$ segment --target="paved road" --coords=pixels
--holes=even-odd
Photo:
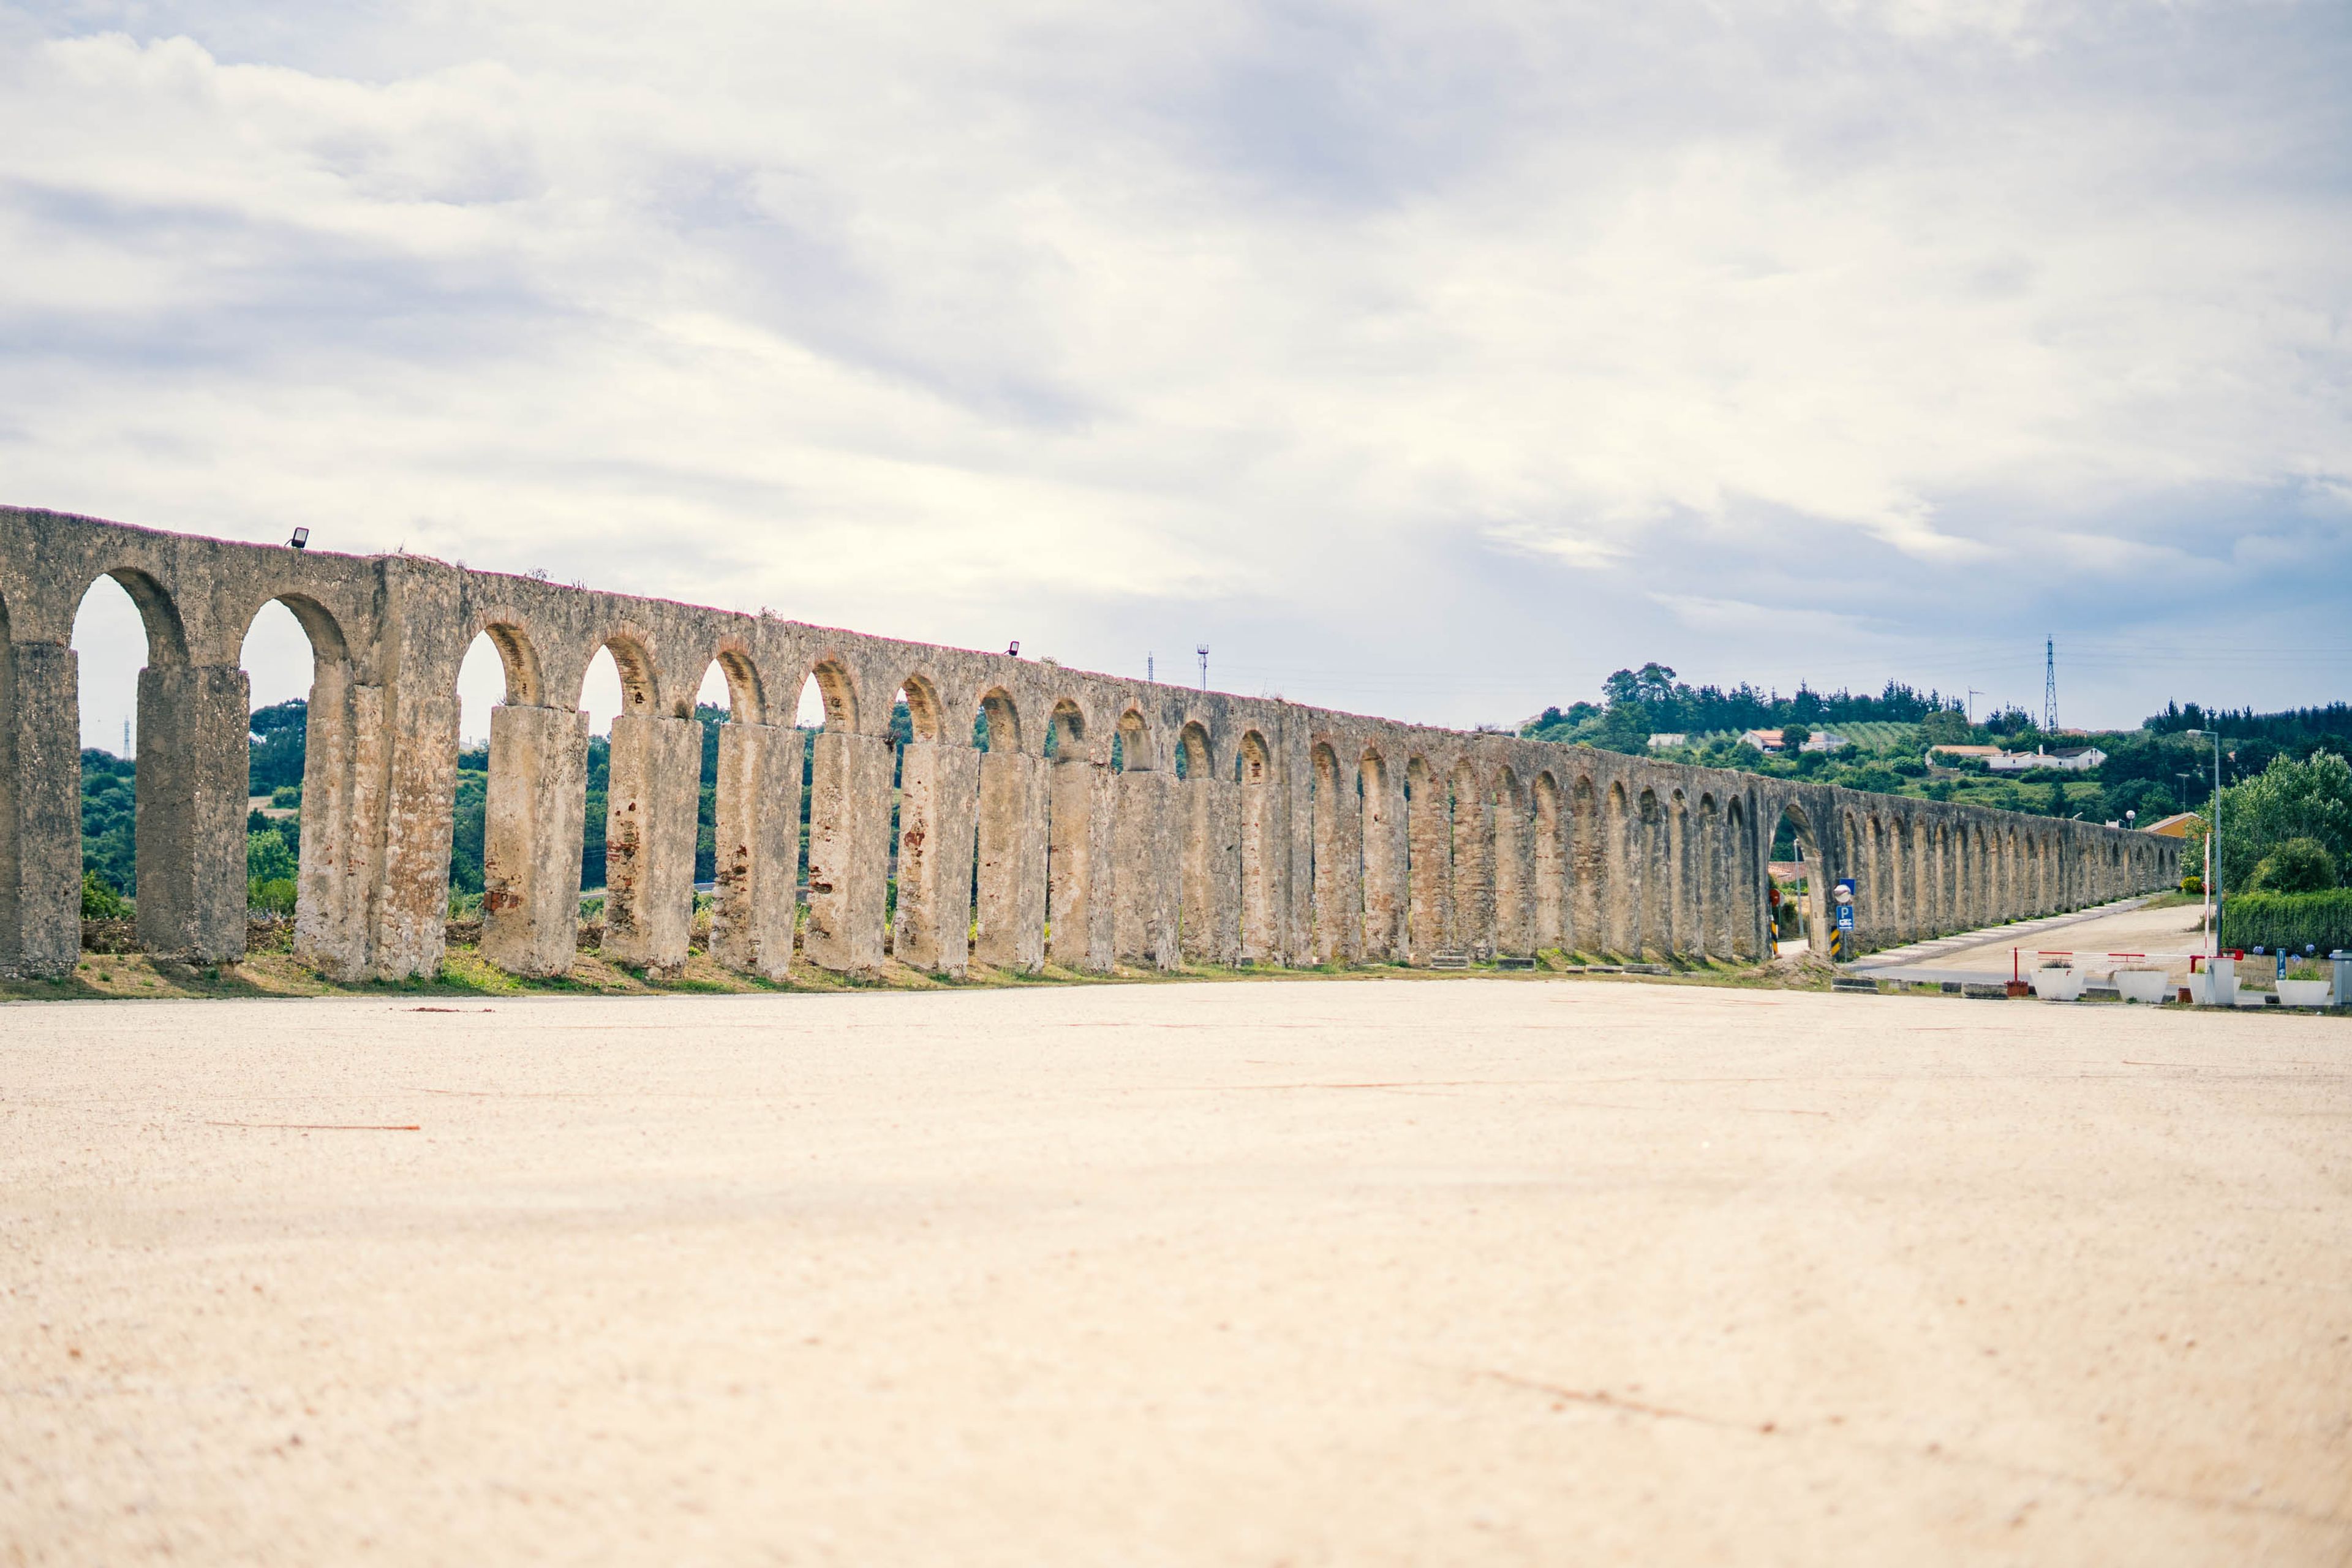
[[[1863,957],[1855,968],[1894,978],[1909,970],[2009,979],[2015,950],[2025,970],[2032,969],[2042,952],[2073,952],[2077,965],[2103,977],[2112,972],[2115,954],[2164,954],[2168,967],[2184,981],[2189,969],[2186,953],[2206,950],[2200,931],[2201,910],[2194,905],[2147,909],[2135,902],[2122,912],[2083,919],[2026,922]]]
[[[2352,1552],[2352,1029],[2337,1019],[2059,1008],[1585,982],[1460,979],[788,997],[526,1001],[452,1012],[373,1000],[0,1006],[0,1563],[2343,1563]]]

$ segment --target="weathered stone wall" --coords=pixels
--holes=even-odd
[[[90,583],[110,574],[139,605],[149,645],[140,685],[139,931],[151,950],[222,960],[243,949],[246,679],[237,661],[252,617],[273,598],[295,611],[314,647],[296,951],[339,979],[431,973],[441,962],[458,738],[457,671],[474,638],[487,632],[503,658],[507,696],[492,721],[483,952],[516,973],[557,973],[572,963],[583,821],[585,722],[576,707],[589,662],[609,647],[622,679],[607,825],[607,948],[626,962],[667,970],[687,957],[700,744],[692,701],[714,662],[731,692],[720,752],[714,952],[722,962],[776,978],[800,960],[843,971],[872,970],[889,953],[926,970],[1202,962],[1303,964],[1575,950],[1754,958],[1766,949],[1768,846],[1785,812],[1822,879],[1856,879],[1862,948],[2090,903],[2176,880],[2179,845],[2146,835],[1133,681],[1044,664],[491,574],[409,555],[363,558],[221,542],[36,510],[0,512],[0,973],[62,973],[79,951],[79,722],[72,620]],[[825,726],[811,739],[806,912],[797,908],[803,739],[793,711],[811,675],[824,696]],[[914,744],[894,744],[890,711],[903,690],[916,721]],[[984,710],[988,751],[971,744]]]

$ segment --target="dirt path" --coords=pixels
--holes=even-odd
[[[768,997],[85,1004],[0,1006],[0,1562],[1255,1563],[1711,1562],[2343,1563],[2352,1549],[2352,1026],[2337,1020],[1585,983],[1463,982]]]

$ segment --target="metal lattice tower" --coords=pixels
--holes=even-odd
[[[2057,727],[2056,688],[2054,669],[2054,637],[2045,638],[2045,698],[2042,728],[2044,733],[2055,733]]]

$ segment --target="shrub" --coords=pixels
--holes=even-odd
[[[2204,882],[2200,874],[2192,872],[2183,876],[2180,884],[2180,890],[2183,894],[2200,896],[2204,893]]]
[[[86,870],[81,882],[81,918],[87,920],[117,920],[130,918],[132,907],[95,870]]]
[[[2338,879],[2336,859],[2319,841],[2308,837],[2296,837],[2281,843],[2261,861],[2250,883],[2250,890],[2281,893],[2304,893],[2326,890],[2336,887]]]
[[[294,913],[298,897],[296,881],[290,878],[276,878],[268,879],[252,879],[248,885],[248,902],[250,910],[275,915],[290,916]]]
[[[271,804],[274,808],[283,808],[299,807],[301,803],[301,785],[289,784],[277,786],[271,793]]]
[[[2220,945],[2228,949],[2263,949],[2299,952],[2308,944],[2323,954],[2340,949],[2352,949],[2352,889],[2338,889],[2306,893],[2250,892],[2224,899]]]

